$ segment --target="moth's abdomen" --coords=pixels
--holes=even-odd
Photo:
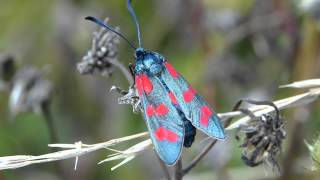
[[[191,147],[192,144],[195,138],[196,133],[196,129],[191,123],[191,122],[186,119],[184,119],[184,129],[185,133],[184,142],[184,147]]]

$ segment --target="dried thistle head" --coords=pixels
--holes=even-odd
[[[98,72],[102,74],[102,75],[106,75],[110,76],[113,72],[113,61],[117,61],[118,51],[119,37],[115,34],[114,33],[103,28],[100,28],[100,30],[96,32],[93,33],[92,46],[91,48],[84,57],[83,57],[81,62],[77,64],[77,68],[80,73],[83,74],[92,74],[96,72]],[[109,21],[105,18],[105,22]],[[116,28],[117,31],[120,28]]]
[[[282,117],[280,117],[279,112],[276,106],[272,103],[269,102],[263,105],[271,105],[276,109],[276,113],[265,114],[259,117],[257,117],[247,109],[239,109],[244,113],[252,117],[253,121],[248,124],[239,127],[236,137],[237,140],[240,140],[241,134],[243,134],[243,142],[240,146],[242,149],[242,153],[241,158],[245,164],[252,167],[257,166],[263,163],[266,163],[272,167],[280,171],[280,168],[275,158],[280,154],[282,147],[282,143],[286,136],[286,133],[284,129],[284,122]],[[260,102],[259,105],[264,104]]]
[[[29,67],[25,67],[18,71],[13,81],[12,88],[10,95],[9,102],[9,107],[12,115],[14,116],[21,112],[25,112],[32,111],[37,113],[41,113],[43,107],[50,102],[51,96],[53,89],[51,82],[43,78],[43,73],[34,68]]]

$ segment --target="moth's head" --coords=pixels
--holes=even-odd
[[[136,60],[143,59],[146,54],[147,54],[146,50],[144,50],[144,49],[140,47],[136,49],[135,52],[135,56]]]
[[[136,56],[136,72],[142,72],[142,71],[150,73],[150,75],[156,75],[162,72],[163,67],[163,63],[164,59],[161,54],[151,51],[147,51],[141,48],[137,48],[135,56]]]

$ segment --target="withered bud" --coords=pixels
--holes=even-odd
[[[102,74],[102,75],[106,75],[110,76],[113,72],[113,67],[112,62],[117,61],[118,51],[119,37],[115,34],[114,33],[103,28],[99,28],[101,29],[97,32],[93,32],[92,46],[91,48],[84,57],[83,57],[81,62],[77,64],[77,68],[80,73],[83,74],[92,74],[96,72],[98,72]],[[117,32],[120,28],[116,28]],[[106,22],[109,20],[107,19],[104,21]]]
[[[14,116],[18,114],[18,113],[32,111],[36,113],[41,113],[43,107],[49,103],[53,89],[52,83],[47,80],[45,80],[43,76],[43,72],[39,71],[36,69],[30,67],[26,67],[21,69],[14,78],[13,84],[9,100],[9,107],[12,115]]]
[[[12,79],[15,73],[16,69],[15,65],[15,61],[13,57],[9,55],[4,55],[0,54],[0,89],[7,89],[8,85]]]

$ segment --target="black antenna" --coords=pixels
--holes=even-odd
[[[99,25],[106,28],[107,29],[111,31],[119,36],[125,40],[130,46],[131,47],[134,49],[136,49],[136,48],[125,36],[118,32],[111,26],[96,18],[91,16],[89,16],[84,19],[94,22]]]
[[[128,0],[127,3],[127,7],[136,25],[136,27],[138,35],[139,48],[142,48],[141,36],[139,24],[135,13],[131,5],[131,1],[133,0]]]

